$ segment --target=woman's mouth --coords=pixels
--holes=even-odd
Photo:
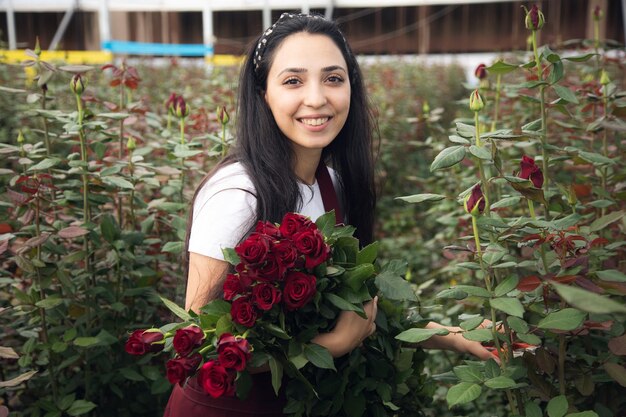
[[[331,117],[321,117],[317,118],[303,118],[299,119],[301,123],[305,124],[305,125],[314,127],[323,125],[329,121]]]

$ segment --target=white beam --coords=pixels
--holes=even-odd
[[[100,6],[98,12],[98,19],[100,38],[100,43],[106,42],[111,40],[110,15],[109,16],[108,0],[100,0]]]
[[[73,15],[78,2],[78,0],[76,0],[74,4],[73,4],[67,9],[51,42],[48,49],[52,51],[56,50],[70,22]]]
[[[213,49],[215,40],[213,22],[213,11],[209,3],[210,2],[206,2],[202,13],[203,23],[203,42],[205,46],[209,46],[211,49],[210,56],[214,55],[214,51]]]
[[[15,21],[14,10],[12,0],[6,0],[6,10],[7,20],[8,36],[9,50],[13,50],[17,49],[16,33],[15,26]]]

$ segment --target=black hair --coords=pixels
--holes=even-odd
[[[236,142],[228,154],[200,184],[198,191],[215,171],[228,164],[240,162],[246,170],[254,186],[257,201],[256,220],[280,221],[285,213],[299,210],[302,204],[297,178],[293,170],[294,155],[289,140],[280,130],[264,97],[267,84],[267,78],[276,50],[288,36],[301,32],[328,36],[340,50],[347,64],[351,89],[350,107],[346,122],[336,138],[322,151],[322,160],[336,170],[343,191],[342,200],[348,223],[356,227],[355,235],[363,247],[373,241],[374,214],[376,199],[374,176],[373,138],[376,125],[368,104],[362,74],[355,56],[335,23],[315,15],[291,15],[288,19],[281,18],[268,35],[267,31],[253,42],[249,48],[240,75],[237,110]],[[255,58],[257,47],[264,38],[261,60]],[[190,215],[188,230],[192,226]]]

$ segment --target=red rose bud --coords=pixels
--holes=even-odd
[[[527,29],[532,30],[540,30],[543,26],[545,22],[545,18],[543,14],[536,5],[533,5],[526,15],[525,21],[525,25]]]
[[[544,180],[543,175],[541,170],[535,163],[534,159],[524,155],[520,163],[521,171],[518,176],[524,179],[530,180],[535,188],[541,188]]]
[[[182,96],[178,96],[176,99],[174,106],[174,114],[179,118],[184,118],[188,116],[190,111],[190,110]]]
[[[292,238],[297,251],[305,257],[305,267],[311,269],[327,260],[330,254],[330,247],[325,243],[323,234],[316,228],[311,228],[294,235]]]
[[[164,343],[162,343],[164,336],[159,329],[147,329],[149,330],[140,329],[134,331],[126,342],[125,347],[126,352],[133,355],[142,355],[148,353],[156,353],[164,349]]]
[[[252,298],[255,304],[260,310],[267,311],[271,309],[274,305],[280,302],[281,298],[281,292],[276,286],[269,283],[264,283],[262,282],[253,287],[252,292]]]
[[[233,369],[240,372],[246,368],[247,363],[252,356],[251,351],[252,350],[248,340],[242,337],[236,337],[229,333],[225,333],[221,335],[217,345],[217,350],[219,363],[227,369]]]
[[[218,107],[218,108],[216,112],[217,116],[217,120],[223,125],[224,125],[228,124],[229,120],[229,115],[225,107],[223,106]]]
[[[173,345],[175,350],[180,356],[185,357],[189,355],[193,350],[201,345],[205,337],[204,333],[201,328],[195,325],[191,325],[184,328],[178,329],[175,334],[173,340]]]
[[[474,216],[475,216],[483,212],[485,207],[485,200],[480,185],[476,185],[471,192],[466,198],[464,202],[464,205],[466,212]]]
[[[175,93],[171,93],[168,99],[165,103],[165,106],[169,114],[174,115],[175,115],[175,105],[178,98],[178,95]]]
[[[271,245],[271,250],[274,254],[277,262],[283,271],[284,271],[295,266],[298,257],[298,253],[292,242],[287,240],[282,240]]]
[[[484,107],[484,103],[481,96],[480,95],[478,89],[476,89],[471,93],[469,101],[469,107],[471,111],[477,112],[481,111]]]
[[[198,375],[198,381],[203,390],[214,398],[218,398],[224,396],[233,396],[235,393],[235,386],[234,381],[236,373],[230,372],[217,361],[212,360],[205,363],[201,368]]]
[[[78,96],[82,95],[85,89],[85,85],[80,74],[75,74],[72,78],[70,82],[70,87],[72,92]]]
[[[193,374],[202,360],[202,357],[198,352],[190,356],[172,359],[166,363],[166,372],[168,380],[172,385],[177,383],[182,386],[185,380]]]
[[[256,233],[252,233],[247,239],[236,247],[235,246],[235,251],[239,256],[242,261],[248,264],[258,264],[264,262],[266,259],[270,249],[270,238],[266,235]]]
[[[594,20],[598,21],[602,19],[603,17],[603,12],[600,6],[598,5],[594,8],[593,15]]]
[[[487,75],[486,65],[482,63],[478,65],[475,70],[475,76],[480,80],[486,79]]]
[[[251,327],[255,324],[257,317],[257,312],[249,297],[239,297],[232,302],[231,307],[231,316],[233,321],[246,327]]]
[[[225,301],[230,301],[234,299],[238,295],[244,294],[244,289],[242,283],[241,283],[238,275],[232,274],[228,274],[226,278],[223,287],[223,292]]]
[[[281,223],[279,229],[282,235],[287,238],[290,238],[297,233],[312,227],[316,228],[316,225],[307,217],[300,214],[294,213],[287,213],[283,218]]]
[[[287,310],[293,311],[299,309],[312,300],[316,292],[316,277],[312,275],[308,275],[298,271],[291,271],[287,276],[285,280],[285,286],[283,292],[283,301]]]

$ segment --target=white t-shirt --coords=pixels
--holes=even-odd
[[[244,167],[239,163],[233,163],[218,170],[203,186],[198,193],[193,208],[193,221],[190,234],[188,251],[217,259],[224,260],[222,249],[235,247],[255,223],[256,213],[256,199],[254,187]],[[319,186],[317,181],[311,186],[302,183],[298,183],[303,206],[298,212],[309,217],[314,221],[325,212]],[[336,172],[329,167],[330,175],[335,189],[338,189]]]

